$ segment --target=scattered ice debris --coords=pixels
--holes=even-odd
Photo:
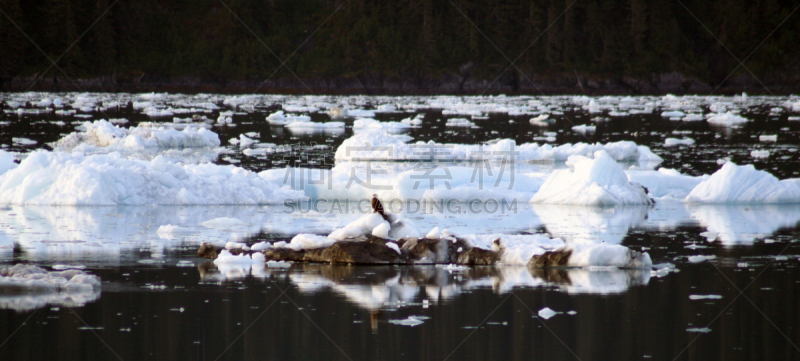
[[[724,298],[720,295],[710,294],[706,295],[689,295],[689,299],[692,300],[706,300],[710,299],[713,300],[720,299]]]
[[[609,206],[643,204],[651,204],[652,202],[641,185],[631,183],[622,169],[605,151],[599,151],[594,153],[594,159],[581,156],[571,156],[567,162],[569,169],[553,171],[545,182],[531,200],[532,203],[562,204],[593,206]]]
[[[686,329],[687,332],[698,333],[708,333],[712,331],[710,328],[704,327],[706,328],[690,328]]]
[[[411,315],[407,319],[395,320],[389,320],[388,323],[404,326],[414,327],[423,324],[425,320],[430,317],[424,316],[415,316]]]
[[[62,271],[49,271],[33,265],[17,264],[17,265],[0,267],[0,309],[11,309],[21,312],[27,311],[51,305],[66,307],[81,307],[88,303],[94,301],[100,297],[101,282],[99,277],[77,269],[70,269]]]
[[[559,313],[553,310],[548,307],[546,307],[538,311],[538,316],[543,319],[547,320],[558,314]]]
[[[754,150],[750,152],[751,157],[760,159],[769,158],[770,154],[770,151],[766,150]]]

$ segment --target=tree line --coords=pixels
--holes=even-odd
[[[204,79],[258,79],[288,77],[314,78],[351,77],[374,72],[390,77],[437,76],[445,74],[467,75],[480,79],[493,80],[514,61],[507,75],[578,73],[598,76],[635,77],[676,71],[712,84],[724,80],[739,64],[732,54],[747,65],[737,73],[753,72],[759,76],[792,72],[799,63],[800,15],[789,16],[797,5],[785,0],[712,0],[701,2],[681,0],[502,0],[489,2],[474,0],[129,0],[0,0],[0,76],[7,79],[16,76],[63,76],[62,71],[70,77],[129,76],[144,73],[167,77],[195,76]]]

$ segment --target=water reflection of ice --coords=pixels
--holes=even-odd
[[[635,227],[641,224],[647,216],[650,206],[643,205],[639,206],[611,207],[605,208],[557,205],[537,204],[533,206],[534,212],[541,220],[548,232],[554,237],[559,237],[570,243],[599,243],[620,244],[631,228]]]
[[[725,245],[752,244],[754,240],[770,236],[781,228],[790,227],[796,227],[800,217],[800,205],[685,205],[691,216],[695,219],[710,232],[709,236],[710,240],[718,240]]]
[[[520,266],[494,267],[460,267],[455,269],[439,266],[387,267],[353,267],[322,264],[298,264],[287,270],[290,279],[302,293],[312,294],[329,290],[340,295],[349,302],[368,310],[394,310],[404,307],[447,302],[470,290],[488,288],[500,293],[506,293],[520,287],[556,286],[561,290],[570,293],[608,294],[625,292],[630,286],[645,285],[649,282],[650,270],[628,270],[608,269],[598,270],[576,269],[531,269]]]
[[[270,209],[256,206],[242,207],[160,207],[156,206],[84,207],[12,206],[0,211],[0,224],[4,225],[0,233],[0,248],[8,248],[10,242],[23,251],[23,258],[29,260],[48,260],[88,257],[112,263],[124,252],[146,247],[160,251],[187,243],[196,244],[203,242],[219,243],[248,237],[259,232],[262,224],[269,221]],[[234,228],[222,227],[212,222],[203,227],[202,223],[220,218],[234,218],[242,221]],[[182,231],[178,234],[159,234],[158,230],[162,225],[178,225]]]

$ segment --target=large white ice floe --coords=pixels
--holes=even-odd
[[[406,143],[403,139],[381,130],[371,130],[359,133],[345,140],[337,150],[335,156],[336,161],[383,160],[391,161],[404,160],[439,161],[443,160],[466,161],[498,160],[531,161],[549,160],[554,161],[565,161],[572,155],[592,156],[598,151],[603,150],[615,160],[622,162],[637,162],[640,168],[653,168],[663,160],[645,147],[630,141],[622,141],[603,144],[588,144],[584,143],[568,144],[554,147],[548,144],[526,143],[518,145],[514,140],[508,139],[495,140],[486,145],[444,144],[429,142]]]
[[[781,181],[768,172],[756,170],[753,165],[739,166],[729,161],[712,175],[700,183],[684,199],[688,203],[800,203],[800,187],[797,182],[790,180]]]
[[[185,165],[171,162],[161,155],[150,161],[144,161],[122,158],[118,153],[89,155],[42,151],[34,151],[18,167],[0,176],[0,204],[77,205],[134,205],[157,204],[163,205],[182,204],[259,204],[280,203],[286,198],[304,197],[301,193],[264,180],[255,173],[238,167],[209,164]]]
[[[99,298],[101,285],[100,278],[80,270],[50,271],[32,265],[18,264],[13,266],[0,267],[0,309],[11,309],[22,312],[31,310],[49,305],[71,307],[80,307]]]
[[[582,156],[573,156],[566,162],[570,169],[557,170],[552,173],[531,200],[532,203],[565,204],[591,206],[610,206],[648,204],[652,202],[641,185],[632,183],[628,179],[621,166],[614,161],[605,151],[597,151],[593,159]]]

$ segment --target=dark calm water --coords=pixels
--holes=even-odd
[[[39,207],[0,207],[0,239],[15,243],[12,252],[0,253],[0,265],[35,264],[46,269],[63,264],[83,266],[102,280],[102,292],[84,305],[47,304],[30,309],[0,308],[0,360],[103,360],[182,359],[227,360],[254,359],[385,360],[537,359],[554,360],[800,360],[800,208],[793,206],[686,207],[682,204],[660,204],[640,212],[590,213],[591,221],[581,225],[582,213],[548,220],[526,208],[521,215],[498,219],[498,228],[511,233],[549,232],[555,236],[609,230],[612,239],[635,250],[646,250],[656,264],[674,264],[675,271],[564,270],[544,272],[515,267],[448,269],[441,267],[370,267],[293,264],[290,268],[222,268],[194,256],[199,240],[169,241],[153,237],[152,230],[173,218],[200,219],[251,214],[265,226],[242,239],[250,244],[263,239],[287,239],[299,232],[322,233],[337,222],[327,219],[299,220],[259,207],[222,207],[138,209],[50,209]],[[554,135],[554,144],[630,140],[649,147],[666,161],[661,165],[692,175],[711,174],[722,157],[768,171],[781,179],[800,176],[800,122],[789,120],[790,113],[768,115],[783,99],[767,99],[741,112],[754,121],[738,128],[716,128],[704,122],[674,122],[655,113],[620,117],[597,123],[597,132],[582,135],[571,131],[572,125],[589,124],[596,115],[568,105],[548,128],[533,127],[526,116],[490,115],[488,119],[475,121],[480,130],[446,129],[441,110],[424,110],[424,125],[407,133],[416,140],[472,144],[501,137],[529,143],[534,136]],[[320,163],[300,165],[331,168],[334,150],[353,132],[298,134],[264,123],[264,116],[280,108],[275,103],[234,114],[235,127],[214,127],[223,144],[245,132],[260,132],[260,141],[296,146],[302,154],[321,158]],[[83,120],[69,116],[0,114],[0,142],[4,149],[25,153],[62,138]],[[234,164],[257,171],[299,163],[282,152],[251,158],[232,146],[215,163]],[[65,245],[61,251],[50,251],[45,243],[60,230],[83,233],[86,245]],[[95,119],[123,117],[130,119],[129,127],[153,118],[120,109],[90,113]],[[448,222],[453,229],[469,229],[469,222],[448,214],[417,222]],[[664,147],[665,137],[692,137],[698,144],[692,147]],[[110,252],[91,249],[93,245],[117,237],[121,245]],[[397,121],[415,113],[377,114],[376,119]],[[749,155],[755,149],[770,150],[770,158],[756,159]],[[14,136],[39,141],[34,147],[13,143]],[[779,135],[776,143],[759,141],[759,135]],[[0,287],[0,298],[20,296]],[[539,315],[546,307],[558,313],[548,318]],[[314,113],[314,121],[328,121],[328,116]],[[708,230],[722,235],[708,241]],[[709,260],[697,262],[697,256],[709,256]],[[207,115],[216,120],[218,110]]]

